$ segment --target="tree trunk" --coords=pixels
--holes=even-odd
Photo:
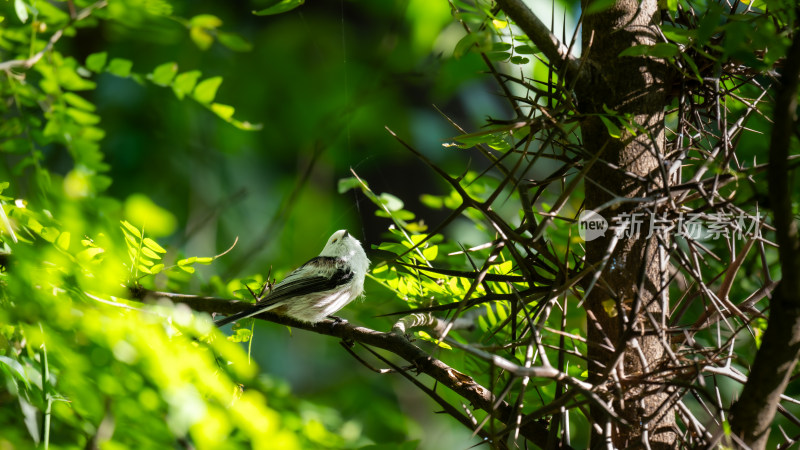
[[[612,8],[603,12],[586,16],[583,25],[583,53],[588,56],[584,63],[588,76],[582,76],[576,90],[580,110],[586,114],[607,114],[604,106],[618,114],[626,114],[644,130],[633,135],[622,127],[620,138],[612,138],[598,115],[586,119],[581,128],[584,147],[592,154],[602,151],[599,161],[591,168],[585,181],[586,209],[592,210],[617,197],[645,197],[649,189],[662,188],[665,182],[661,175],[657,154],[663,154],[665,138],[664,115],[668,67],[664,60],[646,57],[618,57],[621,51],[635,45],[651,45],[658,42],[656,30],[658,8],[656,0],[619,0]],[[591,408],[592,419],[600,426],[593,429],[592,448],[606,448],[609,438],[616,448],[643,448],[648,441],[651,448],[674,448],[676,440],[674,408],[666,403],[668,395],[663,386],[641,382],[643,375],[657,367],[664,357],[664,349],[645,313],[649,311],[656,320],[662,321],[662,304],[658,246],[655,238],[647,238],[649,220],[645,219],[639,235],[620,238],[603,272],[586,299],[588,322],[590,382],[607,385],[615,395],[612,405],[616,413],[631,425],[616,424],[601,408]],[[587,266],[600,262],[606,253],[614,233],[610,231],[603,237],[587,242]],[[634,207],[634,203],[626,202],[600,213],[611,225],[613,216],[620,217]]]

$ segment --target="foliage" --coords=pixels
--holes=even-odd
[[[198,265],[209,265],[226,252],[209,257],[185,256],[156,242],[147,231],[166,237],[175,230],[175,217],[139,193],[122,202],[107,194],[112,181],[103,150],[106,135],[94,92],[107,76],[133,81],[149,90],[169,89],[177,99],[195,102],[181,108],[204,108],[239,130],[254,131],[262,127],[234,117],[234,107],[216,101],[223,76],[205,76],[202,70],[167,60],[150,71],[139,69],[140,63],[107,49],[81,57],[82,48],[64,43],[92,30],[123,26],[169,32],[172,23],[179,23],[200,50],[208,50],[215,40],[232,51],[251,51],[251,45],[242,36],[222,29],[222,21],[209,13],[180,18],[168,2],[31,2],[20,0],[4,3],[0,18],[0,54],[2,58],[0,148],[3,158],[2,209],[3,225],[0,371],[2,380],[1,445],[22,448],[38,445],[63,447],[156,448],[190,444],[199,448],[338,448],[370,442],[334,409],[295,398],[283,383],[260,373],[245,350],[219,332],[205,316],[157,299],[147,308],[132,300],[137,289],[160,287],[188,291]],[[221,284],[218,277],[210,283],[224,296],[241,296],[239,278]]]
[[[613,409],[613,390],[589,384],[587,318],[582,303],[599,268],[587,264],[579,227],[586,172],[601,156],[587,154],[580,137],[582,123],[598,117],[612,139],[648,134],[633,116],[607,107],[590,115],[578,109],[568,76],[512,18],[491,2],[454,0],[448,9],[419,0],[315,6],[294,0],[253,2],[250,7],[162,1],[11,1],[0,9],[0,154],[0,238],[0,344],[0,445],[60,447],[343,448],[418,447],[470,446],[470,432],[499,448],[525,438],[542,447],[540,426],[565,445],[586,446],[591,422],[588,405]],[[674,70],[675,87],[666,106],[667,148],[663,165],[680,189],[669,223],[677,223],[679,213],[702,213],[705,220],[719,219],[717,239],[684,237],[673,246],[669,292],[673,315],[665,329],[676,358],[651,380],[675,390],[687,446],[707,443],[706,428],[725,415],[765,330],[764,302],[778,274],[777,257],[765,222],[743,229],[768,206],[761,133],[768,132],[775,70],[781,68],[797,18],[788,1],[753,1],[732,11],[713,2],[663,1],[661,43],[625,48],[620,58],[665,58]],[[318,236],[356,223],[361,212],[372,262],[365,303],[348,307],[356,323],[387,331],[401,314],[432,314],[405,331],[414,344],[445,365],[463,385],[474,384],[492,395],[493,411],[466,404],[464,393],[412,375],[422,387],[390,385],[394,372],[410,373],[397,356],[351,350],[364,363],[391,367],[392,371],[363,371],[323,335],[299,350],[287,350],[285,329],[265,329],[243,320],[228,337],[215,328],[206,312],[170,302],[161,291],[251,301],[255,292],[318,251]],[[419,412],[442,409],[470,429],[448,441],[439,423]],[[487,68],[505,103],[479,100],[483,91],[473,83]],[[796,407],[788,405],[775,425],[797,435]],[[413,166],[386,167],[416,157],[446,185],[442,188]],[[627,317],[623,300],[608,298],[605,311],[611,317]],[[614,4],[597,0],[583,14],[600,14]],[[443,119],[431,120],[429,99],[442,104]],[[415,404],[421,391],[438,403]],[[398,26],[398,7],[408,14]],[[294,331],[292,341],[308,339]]]

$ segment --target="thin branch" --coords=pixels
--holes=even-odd
[[[496,2],[506,14],[510,17],[557,68],[566,71],[567,78],[572,79],[577,78],[579,74],[579,61],[570,54],[568,49],[528,7],[523,0],[496,0]]]
[[[29,58],[25,59],[11,60],[0,63],[0,71],[8,71],[12,69],[19,68],[27,70],[34,66],[44,55],[52,49],[56,42],[58,42],[63,35],[64,29],[76,22],[87,18],[95,9],[99,9],[107,6],[107,0],[101,0],[83,9],[72,19],[68,23],[65,27],[56,31],[50,38],[44,48]]]

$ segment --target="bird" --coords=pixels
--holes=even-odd
[[[308,324],[315,324],[331,316],[355,299],[363,295],[363,285],[370,263],[359,241],[346,230],[338,230],[332,234],[320,254],[293,271],[281,281],[274,286],[268,294],[258,300],[256,304],[248,309],[215,322],[216,327],[220,327],[232,322],[268,311],[287,316]]]

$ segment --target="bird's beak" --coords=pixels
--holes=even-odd
[[[346,230],[345,230],[343,235],[343,239],[348,237],[349,236],[350,236],[348,231]]]

